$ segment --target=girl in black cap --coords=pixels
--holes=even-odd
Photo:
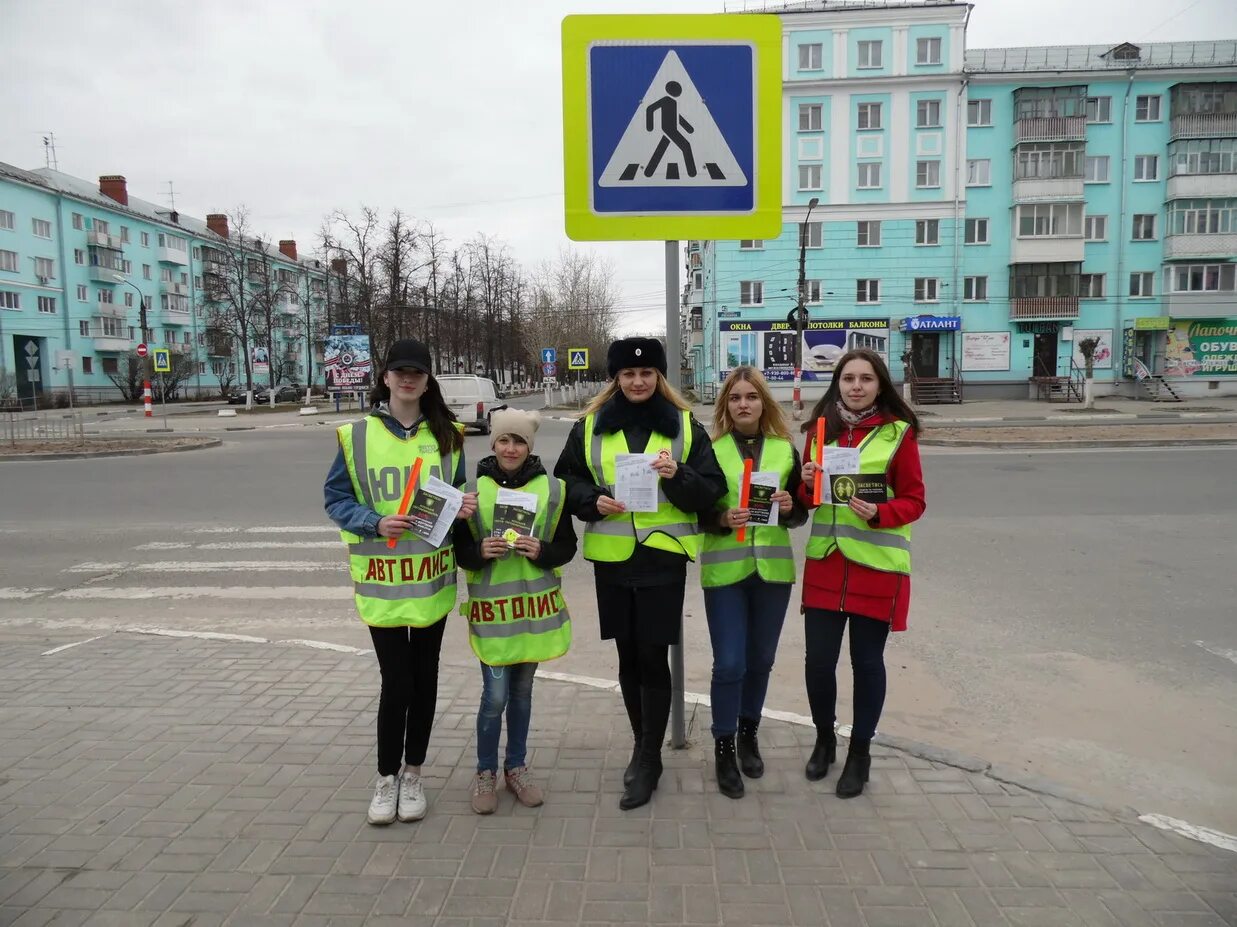
[[[573,428],[554,472],[567,483],[567,509],[585,522],[584,555],[593,563],[602,638],[615,640],[619,661],[618,679],[633,731],[634,749],[623,778],[625,788],[619,806],[625,810],[647,804],[663,770],[660,754],[670,711],[671,690],[667,648],[680,640],[687,559],[695,559],[699,546],[697,513],[710,510],[726,491],[726,481],[716,461],[708,433],[691,416],[687,402],[666,382],[666,355],[660,340],[632,337],[612,343],[607,354],[610,382]],[[630,511],[615,498],[617,457],[632,453],[649,455],[648,464],[659,476],[655,511]]]
[[[347,545],[358,616],[369,628],[381,674],[377,724],[378,779],[367,816],[370,824],[419,820],[428,810],[421,775],[435,710],[439,657],[446,616],[456,604],[456,569],[450,533],[436,546],[411,531],[413,520],[401,511],[411,475],[421,488],[432,475],[459,488],[466,483],[462,428],[454,419],[431,372],[430,350],[422,343],[404,339],[391,345],[382,373],[371,394],[372,410],[364,419],[337,428],[339,448],[325,485],[325,506]],[[468,519],[476,510],[476,493],[466,493],[456,519]]]

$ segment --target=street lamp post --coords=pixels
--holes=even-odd
[[[131,286],[137,292],[139,300],[139,322],[141,334],[141,343],[147,344],[147,355],[144,359],[144,367],[145,367],[143,388],[144,392],[145,414],[148,418],[153,414],[150,407],[151,391],[151,386],[153,378],[153,356],[150,350],[149,332],[147,326],[147,311],[145,297],[139,287],[126,276],[121,274],[113,274],[113,279],[117,282]]]
[[[807,225],[812,211],[819,203],[818,198],[814,197],[809,200],[806,214],[800,226],[800,246],[797,297],[797,304],[791,315],[796,328],[794,360],[794,378],[792,415],[794,420],[801,420],[803,409],[801,388],[803,353],[803,335],[807,324],[805,263],[807,239]]]

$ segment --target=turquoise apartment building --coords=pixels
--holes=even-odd
[[[737,363],[761,367],[781,398],[790,396],[797,332],[787,317],[797,303],[801,229],[805,243],[805,303],[811,316],[802,347],[805,398],[822,393],[838,356],[851,347],[871,347],[886,356],[895,377],[941,398],[1046,395],[1050,385],[1080,375],[1079,340],[1094,337],[1097,392],[1150,393],[1158,377],[1181,396],[1237,393],[1237,41],[967,50],[968,3],[925,2],[881,5],[839,4],[820,9],[786,8],[783,19],[783,233],[774,241],[688,241],[684,308],[689,382],[708,397]]]
[[[222,213],[199,220],[129,195],[124,176],[101,176],[97,184],[50,169],[25,170],[0,162],[0,397],[19,400],[24,409],[66,402],[70,386],[76,403],[117,400],[121,393],[109,376],[120,373],[142,340],[139,298],[146,304],[149,348],[166,348],[192,365],[179,390],[183,396],[218,397],[222,382],[244,390],[244,351],[259,359],[273,351],[285,380],[306,383],[306,366],[312,356],[316,381],[321,378],[318,336],[326,310],[328,272],[319,260],[298,258],[295,240],[267,250],[251,272],[254,288],[269,277],[268,289],[278,293],[273,309],[273,350],[262,344],[243,345],[209,326],[212,275],[221,275],[240,245]],[[257,368],[255,386],[267,384],[269,373]],[[241,252],[254,259],[254,243],[247,240]]]

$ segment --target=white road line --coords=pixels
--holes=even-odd
[[[45,594],[53,590],[50,588],[32,588],[0,587],[0,600],[18,600],[34,598]]]
[[[212,586],[144,587],[90,587],[58,591],[51,598],[69,600],[181,600],[204,599],[240,600],[352,601],[354,592],[349,586],[293,586],[271,587],[235,586],[230,587]]]
[[[161,550],[188,549],[194,546],[187,542],[160,542],[156,541],[138,545],[132,549],[138,551]]]
[[[213,561],[194,560],[190,561],[166,561],[102,563],[81,563],[63,571],[71,573],[102,572],[160,572],[203,573],[233,571],[252,572],[299,572],[344,571],[348,565],[337,561],[288,560]]]
[[[243,541],[211,542],[194,545],[196,549],[205,550],[247,550],[270,549],[332,549],[340,551],[344,551],[344,546],[338,539],[328,541]]]
[[[305,534],[326,533],[338,535],[339,529],[332,525],[314,525],[255,526],[223,526],[201,527],[190,529],[191,534],[234,534],[238,533],[255,534]]]
[[[282,639],[274,642],[278,644],[288,644],[308,647],[313,649],[333,651],[358,655],[364,655],[373,654],[373,650],[354,647],[322,641],[303,639]]]
[[[1237,852],[1237,836],[1190,824],[1184,821],[1164,815],[1154,813],[1141,815],[1138,820],[1160,829],[1176,833],[1191,839],[1233,852]]]
[[[1237,650],[1235,650],[1212,646],[1203,641],[1195,641],[1194,644],[1209,653],[1237,664]]]
[[[99,635],[85,640],[74,642],[57,647],[44,652],[40,655],[45,656],[53,655],[72,648],[100,639],[106,635]]]
[[[136,627],[128,627],[121,629],[125,632],[137,634],[181,638],[188,638],[248,643],[269,643],[268,639],[260,637],[219,632],[199,631],[188,631],[173,629]]]
[[[127,562],[83,562],[61,571],[64,572],[76,573],[99,572],[122,572],[134,565]]]

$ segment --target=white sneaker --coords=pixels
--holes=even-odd
[[[374,795],[369,805],[367,817],[368,823],[375,825],[386,825],[395,821],[397,813],[397,795],[396,776],[378,776],[376,783]]]
[[[399,778],[398,801],[398,817],[401,822],[408,822],[420,820],[427,814],[427,802],[424,792],[421,776],[405,769]]]

